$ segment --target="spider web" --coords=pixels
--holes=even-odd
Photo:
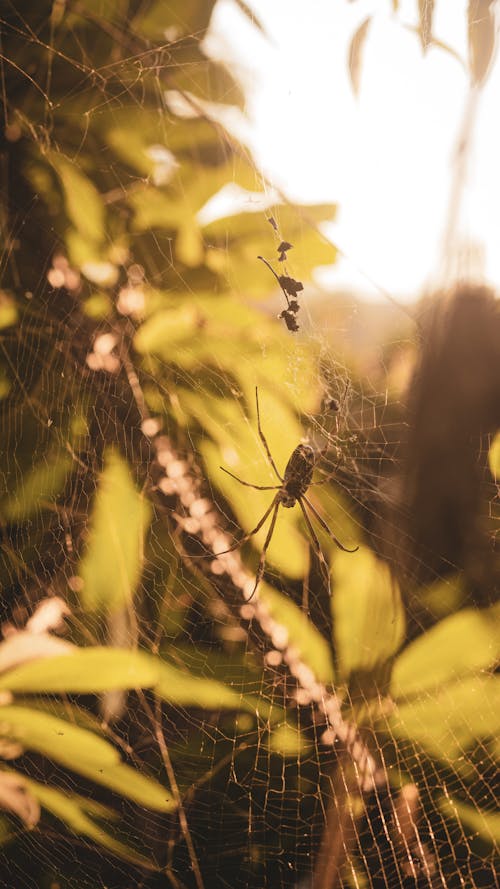
[[[7,803],[3,825],[2,880],[5,887],[315,887],[489,887],[496,885],[498,762],[498,608],[495,604],[498,498],[491,458],[495,415],[470,431],[480,495],[467,514],[471,524],[451,542],[422,533],[459,508],[454,500],[441,514],[430,493],[417,517],[411,511],[415,443],[407,425],[434,396],[438,378],[454,374],[453,355],[436,369],[407,404],[406,385],[418,358],[414,325],[385,321],[382,353],[357,338],[374,320],[350,295],[313,296],[305,253],[330,254],[309,212],[280,203],[247,161],[197,94],[200,85],[238,98],[231,83],[196,50],[210,15],[181,13],[156,38],[156,5],[88,4],[32,9],[11,5],[3,18],[3,87],[6,104],[2,324],[2,418],[4,494],[2,505],[2,618],[5,641],[21,645],[26,631],[35,652],[64,640],[83,647],[141,648],[194,679],[196,691],[174,678],[160,699],[148,690],[15,695],[14,702],[60,721],[50,744],[36,741],[33,717],[24,732],[13,732],[13,712],[1,722],[4,765],[26,777],[43,813],[31,823]],[[321,453],[309,495],[336,536],[360,554],[342,554],[315,523],[332,578],[329,591],[299,511],[281,509],[267,554],[265,580],[248,600],[266,529],[225,560],[207,557],[254,527],[273,494],[243,488],[220,472],[220,464],[257,486],[276,483],[257,432],[254,387],[258,386],[263,429],[280,473],[301,439]],[[256,212],[200,226],[211,265],[199,257],[199,231],[181,213],[159,226],[154,194],[175,181],[177,207],[188,206],[194,197],[175,165],[190,162],[211,197],[223,183],[207,181],[226,161],[237,183],[254,181],[248,203]],[[70,745],[69,726],[84,727],[109,741],[137,774],[166,788],[176,804],[168,814],[148,804],[150,790],[128,794],[82,772],[86,753]],[[305,281],[296,337],[275,317],[285,308],[268,270],[257,268],[260,251],[279,272]],[[96,826],[112,824],[115,847],[52,802],[43,789],[115,811],[85,810]],[[141,157],[130,120],[146,108],[165,142],[151,141],[149,158]],[[44,599],[68,609],[64,629],[55,618],[30,629]],[[78,123],[64,147],[57,104]],[[61,94],[56,65],[63,59],[74,78]],[[42,77],[29,60],[37,48],[47,52]],[[295,246],[279,266],[279,242],[290,238]],[[109,210],[105,226],[89,179]],[[97,37],[113,50],[106,59],[96,53]],[[230,288],[217,290],[221,264]],[[177,89],[186,115],[165,90]],[[13,59],[25,65],[12,81]],[[66,20],[63,44],[57,29]]]

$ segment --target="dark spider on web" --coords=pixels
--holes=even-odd
[[[252,598],[264,574],[267,551],[273,535],[279,507],[290,508],[298,503],[302,511],[314,550],[328,576],[328,569],[319,540],[312,524],[308,509],[336,546],[345,552],[356,552],[359,548],[350,549],[344,546],[333,533],[314,505],[307,497],[307,492],[312,483],[312,475],[319,456],[323,452],[317,452],[310,445],[300,444],[293,451],[287,463],[283,478],[279,473],[273,458],[261,425],[257,387],[255,388],[258,432],[270,464],[281,484],[272,486],[263,486],[244,481],[224,467],[219,467],[225,472],[241,484],[256,490],[273,490],[277,491],[270,505],[253,530],[232,546],[218,555],[235,550],[259,531],[272,512],[271,521],[263,547],[256,574],[255,585],[247,601]]]

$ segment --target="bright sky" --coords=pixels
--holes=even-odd
[[[424,58],[417,36],[403,26],[417,23],[417,0],[401,0],[397,19],[392,13],[392,2],[385,0],[247,0],[269,34],[268,41],[251,26],[232,0],[220,0],[213,23],[218,46],[240,71],[247,91],[251,146],[258,162],[271,180],[296,201],[334,201],[340,204],[338,218],[331,230],[332,237],[349,256],[327,273],[331,286],[352,285],[370,295],[370,287],[360,270],[400,300],[414,300],[437,273],[447,212],[456,143],[468,94],[468,77],[459,61],[439,48],[430,48]],[[495,65],[481,97],[475,132],[469,185],[464,196],[461,232],[474,243],[484,279],[500,287],[500,65]],[[436,0],[434,34],[467,59],[466,0]],[[350,40],[361,21],[376,10],[363,53],[360,93],[355,99],[346,69]]]

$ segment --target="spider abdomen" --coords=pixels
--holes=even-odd
[[[315,464],[315,453],[312,447],[308,445],[300,444],[294,450],[289,459],[285,470],[283,486],[280,499],[283,506],[287,508],[294,506],[296,501],[306,493],[311,483]]]

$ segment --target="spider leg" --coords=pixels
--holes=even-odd
[[[328,588],[330,588],[330,582],[329,569],[322,551],[320,543],[306,509],[304,503],[302,502],[302,498],[299,498],[299,504],[305,519],[313,545],[313,547],[319,560],[324,573]]]
[[[241,539],[237,541],[230,547],[222,551],[216,552],[209,552],[201,554],[190,555],[190,559],[208,558],[213,559],[221,555],[235,551],[237,549],[258,532],[264,524],[275,506],[278,504],[276,502],[277,494],[273,499],[270,505],[258,523],[252,531],[244,535]]]
[[[274,511],[268,531],[263,547],[256,574],[255,585],[250,595],[245,601],[250,601],[254,595],[261,580],[265,569],[266,556],[267,550],[271,541],[275,525],[280,504],[280,502],[276,496],[266,516],[274,506]]]
[[[282,486],[261,486],[250,483],[243,480],[225,468],[220,465],[220,469],[243,485],[250,487],[257,490],[278,490]]]
[[[263,444],[269,461],[278,479],[283,483],[284,480],[281,476],[276,466],[261,426],[260,414],[258,396],[258,390],[257,386],[255,390],[256,402],[258,429],[259,435]]]
[[[359,549],[359,545],[352,549],[350,549],[344,546],[333,533],[327,524],[314,506],[304,493],[301,498],[307,505],[321,526],[328,534],[333,541],[342,551],[351,553],[355,552]]]

